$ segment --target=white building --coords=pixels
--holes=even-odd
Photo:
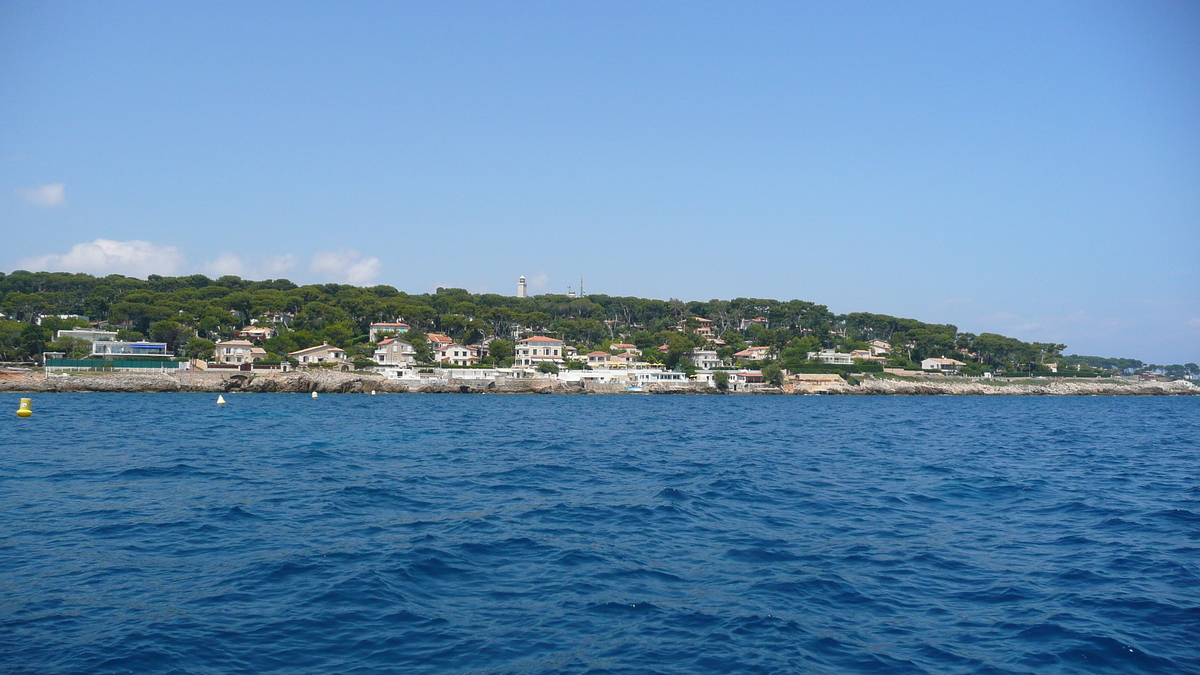
[[[957,360],[944,358],[928,358],[921,361],[922,370],[928,370],[944,372],[957,372],[959,368],[966,365],[965,363]]]
[[[559,381],[570,382],[601,383],[610,384],[629,384],[629,375],[626,371],[620,370],[600,369],[598,370],[563,370],[556,376]]]
[[[92,342],[92,356],[120,356],[124,357],[133,356],[164,356],[169,357],[174,355],[167,351],[166,343],[147,342],[143,341],[133,342],[110,340]]]
[[[444,363],[461,366],[465,366],[477,364],[479,360],[477,351],[473,348],[451,342],[450,344],[440,345],[433,350],[434,358],[435,362]]]
[[[723,365],[722,361],[717,355],[716,350],[706,350],[694,349],[689,356],[694,365],[699,369],[704,370],[708,370],[719,367]]]
[[[517,297],[520,298],[527,298],[527,286],[526,279],[524,276],[520,276],[518,284]]]
[[[534,336],[517,342],[515,349],[515,357],[514,366],[535,366],[541,363],[549,362],[558,365],[564,365],[563,350],[563,341],[543,336]]]
[[[108,331],[84,329],[64,329],[57,331],[56,339],[60,339],[67,337],[86,340],[90,342],[105,341],[111,341],[116,340],[118,333]]]
[[[684,383],[689,381],[687,377],[684,373],[680,372],[656,370],[638,370],[629,375],[640,385],[665,382],[670,383]]]
[[[808,352],[807,356],[811,360],[819,360],[822,364],[841,365],[852,365],[854,357],[850,354],[846,353],[841,353],[831,350],[823,350],[819,352]]]

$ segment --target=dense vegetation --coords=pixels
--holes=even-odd
[[[434,294],[407,294],[389,286],[359,287],[334,284],[299,286],[287,280],[250,281],[228,276],[213,280],[201,275],[139,279],[115,275],[99,278],[85,274],[16,271],[0,278],[0,361],[34,360],[43,350],[63,351],[76,356],[87,353],[87,345],[53,340],[57,329],[88,325],[80,319],[57,319],[57,315],[81,315],[120,328],[121,339],[147,339],[167,343],[171,351],[182,356],[209,358],[214,341],[231,337],[234,331],[270,314],[291,315],[264,347],[276,360],[297,349],[328,342],[342,347],[359,360],[369,358],[374,348],[366,339],[370,323],[401,320],[411,325],[419,355],[429,354],[421,337],[427,332],[442,332],[464,344],[475,344],[494,335],[490,358],[499,363],[510,355],[512,335],[550,334],[585,349],[608,349],[613,342],[630,341],[642,349],[667,345],[665,354],[652,349],[647,358],[687,368],[686,353],[707,343],[695,330],[698,316],[709,319],[724,345],[711,344],[723,358],[751,344],[773,346],[777,365],[798,370],[807,364],[807,352],[823,348],[862,349],[870,339],[885,339],[892,347],[891,365],[910,366],[929,356],[949,356],[969,363],[968,371],[1003,369],[1010,372],[1038,372],[1053,362],[1078,364],[1082,368],[1110,368],[1087,357],[1061,357],[1065,345],[1025,342],[1000,335],[959,332],[955,326],[867,313],[836,315],[823,306],[808,301],[743,298],[697,302],[592,295],[582,298],[554,295],[519,298],[440,287]],[[743,318],[767,317],[770,328],[753,325],[741,331]]]

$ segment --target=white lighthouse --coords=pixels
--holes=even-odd
[[[517,295],[518,298],[527,298],[527,288],[526,279],[524,276],[520,276],[518,284]]]

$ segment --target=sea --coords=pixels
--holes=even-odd
[[[0,544],[0,673],[522,673],[1200,673],[1200,397],[954,397],[421,395],[229,394],[221,407],[213,394],[33,394],[33,417],[17,419],[18,394],[0,401]]]

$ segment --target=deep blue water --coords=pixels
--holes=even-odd
[[[6,673],[869,673],[1076,673],[1200,672],[1200,398],[737,397],[394,395],[232,395],[218,408],[213,395],[35,395],[33,418],[16,419],[17,395],[0,402],[0,558],[0,670]]]

